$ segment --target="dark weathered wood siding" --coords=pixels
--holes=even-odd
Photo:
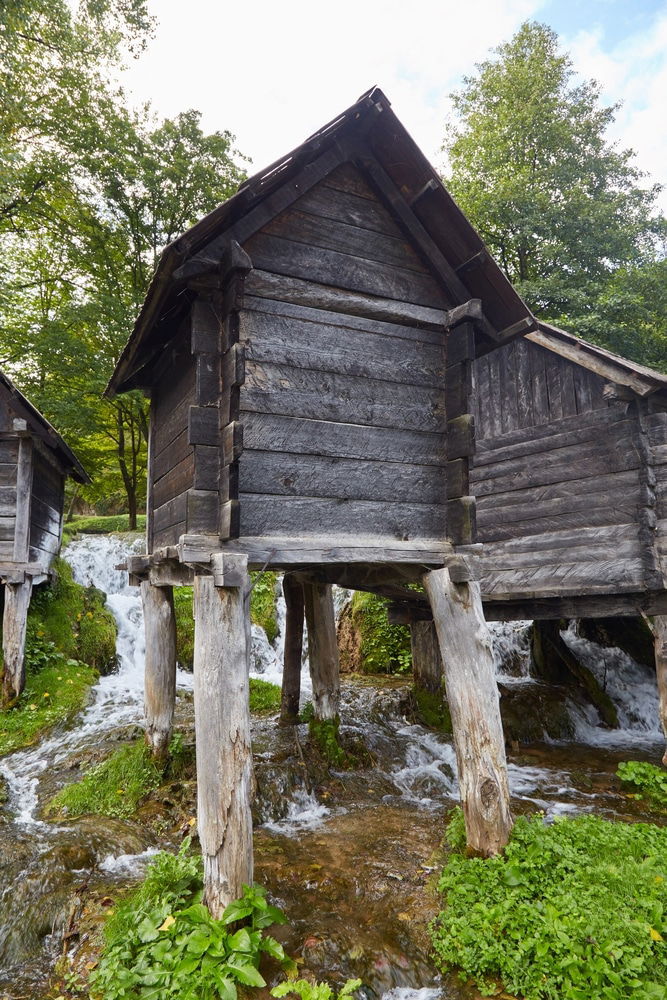
[[[187,527],[187,494],[194,481],[194,450],[189,440],[188,428],[190,408],[195,403],[195,363],[191,352],[187,324],[174,342],[169,363],[157,382],[152,393],[150,421],[149,518],[148,531],[149,545],[151,549],[176,543]]]
[[[57,553],[60,545],[64,495],[64,473],[35,448],[33,452],[33,468],[30,519],[29,561],[41,564],[48,567]]]
[[[0,436],[0,560],[13,560],[16,517],[16,494],[18,451],[18,440],[14,438]]]
[[[444,334],[409,322],[389,322],[372,317],[362,304],[372,296],[432,309],[445,309],[449,305],[441,288],[383,205],[353,167],[342,166],[244,244],[255,268],[246,281],[239,336],[245,355],[245,381],[240,390],[239,417],[244,432],[239,467],[240,535],[333,534],[378,535],[402,539],[443,538],[445,533],[444,374]],[[304,303],[304,284],[319,288],[320,308]]]
[[[652,413],[647,419],[648,439],[651,451],[655,481],[656,517],[656,542],[662,573],[667,581],[667,411]]]
[[[640,535],[640,509],[647,501],[640,488],[647,475],[639,439],[641,428],[636,404],[607,403],[602,394],[604,379],[528,341],[514,343],[474,362],[476,434],[476,451],[471,464],[471,490],[477,498],[478,541],[483,542],[483,591],[489,598],[546,597],[573,594],[619,593],[643,590],[651,584],[646,572],[650,555]]]

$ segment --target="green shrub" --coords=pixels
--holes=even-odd
[[[174,587],[173,590],[177,640],[176,641],[176,653],[178,662],[183,669],[193,670],[194,650],[193,587]]]
[[[362,592],[355,592],[352,599],[352,623],[359,631],[361,640],[360,653],[362,671],[368,673],[392,673],[405,674],[411,671],[411,663],[410,632],[407,626],[389,624],[387,613],[388,600],[374,594]]]
[[[250,711],[256,714],[267,714],[274,713],[280,710],[281,698],[281,688],[277,685],[258,678],[250,678]]]
[[[485,860],[452,854],[438,883],[446,905],[431,929],[437,962],[444,969],[459,968],[463,978],[472,978],[485,996],[495,993],[498,979],[505,990],[528,1000],[667,1000],[667,846],[667,830],[647,824],[622,824],[593,816],[561,819],[547,827],[541,817],[519,818],[503,856]],[[454,831],[452,839],[460,841],[460,831]]]
[[[142,799],[162,781],[162,770],[151,758],[149,750],[141,740],[116,750],[108,759],[89,770],[80,781],[63,787],[50,801],[45,809],[46,815],[75,817],[86,814],[94,814],[125,818],[133,815]]]
[[[185,841],[177,856],[160,853],[150,865],[144,884],[119,905],[105,927],[105,944],[99,967],[90,977],[94,995],[106,1000],[126,1000],[145,997],[151,1000],[236,1000],[238,983],[247,988],[267,985],[258,968],[261,956],[266,953],[286,966],[291,965],[279,943],[264,932],[272,924],[285,922],[282,913],[267,902],[264,890],[245,886],[242,898],[228,905],[220,920],[214,920],[202,902],[201,860],[188,856],[189,841]]]
[[[623,783],[634,788],[636,797],[646,801],[652,807],[661,812],[667,812],[667,770],[646,762],[629,761],[618,763],[617,774]]]

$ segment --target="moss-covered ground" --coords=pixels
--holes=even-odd
[[[130,531],[129,522],[129,516],[125,514],[106,516],[98,516],[76,515],[64,525],[63,534],[63,544],[67,544],[76,534],[103,534],[115,532],[126,532]],[[146,515],[137,515],[137,531],[142,532],[146,530]]]
[[[0,711],[0,755],[34,744],[51,729],[72,720],[86,703],[89,690],[100,672],[108,672],[115,664],[116,627],[112,614],[104,607],[104,595],[94,588],[84,588],[73,581],[70,567],[61,558],[54,561],[55,576],[52,582],[35,590],[29,609],[26,637],[26,687],[20,698]]]

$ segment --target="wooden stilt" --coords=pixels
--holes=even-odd
[[[661,722],[664,734],[667,739],[667,616],[655,616],[651,624],[654,640],[656,672],[659,696],[659,706]],[[661,762],[667,767],[667,748]]]
[[[424,584],[432,609],[445,670],[445,686],[452,719],[454,743],[458,766],[460,793],[465,819],[469,849],[484,856],[495,855],[506,845],[512,826],[503,733],[499,707],[499,700],[489,634],[483,614],[479,584],[474,582],[454,584],[446,568],[425,574]]]
[[[286,620],[280,720],[282,724],[291,724],[297,721],[299,712],[304,622],[304,597],[302,584],[287,572],[283,579],[283,592],[286,604]]]
[[[338,719],[340,696],[339,659],[333,601],[331,584],[304,583],[303,587],[308,637],[309,663],[312,682],[314,718],[319,721]]]
[[[251,811],[252,765],[249,707],[249,677],[250,631],[247,598],[249,583],[246,569],[243,574],[244,584],[240,586],[217,586],[211,576],[196,576],[194,584],[195,644],[194,655],[194,684],[198,801],[198,830],[204,861],[204,901],[215,918],[219,918],[228,903],[241,895],[243,884],[252,884],[253,871],[252,824]],[[247,558],[239,556],[235,558],[247,568]]]
[[[3,623],[3,651],[4,663],[3,686],[3,700],[6,704],[18,697],[25,687],[25,664],[24,660],[27,616],[32,588],[32,579],[28,576],[23,583],[9,583],[5,585]]]
[[[433,694],[438,694],[442,692],[443,678],[443,665],[435,624],[431,621],[417,621],[410,624],[413,673],[415,687]]]
[[[163,757],[167,752],[172,729],[175,701],[176,679],[176,627],[173,602],[173,590],[171,586],[156,586],[147,581],[142,581],[141,588],[146,641],[145,672],[145,700],[146,740],[155,757]]]

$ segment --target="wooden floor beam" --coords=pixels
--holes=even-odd
[[[194,584],[195,644],[194,653],[194,687],[198,804],[198,830],[204,862],[204,901],[214,918],[219,918],[227,905],[242,894],[243,885],[253,883],[252,819],[251,815],[252,769],[249,704],[249,667],[250,649],[249,580],[246,567],[243,584],[234,586],[216,586],[212,576],[196,576]],[[241,555],[236,562],[247,567],[247,559]]]
[[[446,568],[425,573],[424,584],[432,609],[445,671],[445,687],[452,720],[454,745],[457,759],[460,794],[465,818],[468,848],[483,857],[499,853],[507,843],[512,826],[504,740],[490,636],[483,614],[479,584],[475,582],[454,584]]]

